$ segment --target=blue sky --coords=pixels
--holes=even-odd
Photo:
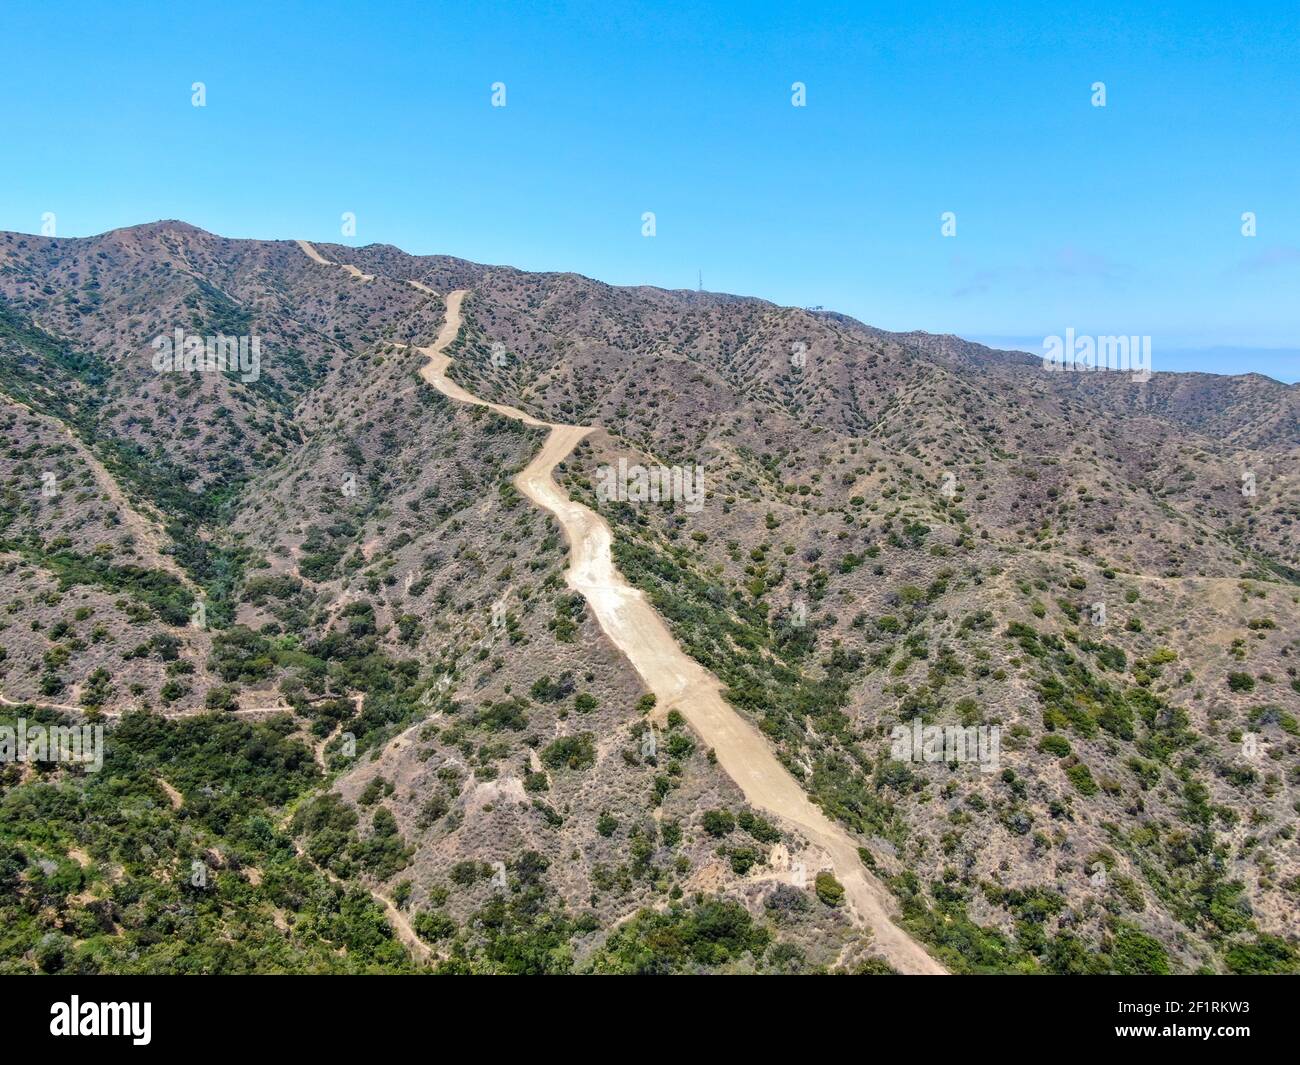
[[[392,243],[405,249],[537,269],[572,270],[614,283],[693,287],[702,269],[706,288],[843,311],[882,328],[943,331],[1038,351],[1046,334],[1150,334],[1155,369],[1258,370],[1288,381],[1300,376],[1300,4],[1030,5],[750,3],[683,5],[461,3],[6,4],[0,14],[5,135],[0,138],[0,228],[37,233],[48,211],[65,237],[173,216],[228,236]],[[343,211],[356,213],[356,238],[339,236]],[[505,82],[507,107],[491,107],[491,83]],[[207,107],[191,107],[192,82],[206,83]],[[807,85],[807,107],[790,106],[793,82]],[[941,236],[941,214],[955,212],[957,236]],[[1106,83],[1106,108],[1091,106],[1095,81]],[[1257,236],[1242,236],[1242,213],[1256,214]],[[656,213],[656,236],[641,236],[644,211]]]

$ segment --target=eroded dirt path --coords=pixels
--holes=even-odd
[[[369,888],[369,893],[384,911],[386,919],[401,943],[421,962],[428,962],[432,955],[432,950],[418,935],[407,917],[391,898],[374,888]],[[293,844],[297,855],[309,864],[317,872],[334,884],[346,890],[351,884],[341,879],[332,871],[317,864],[306,851],[299,841],[294,840]]]
[[[338,267],[357,279],[368,282],[374,280],[374,275],[365,274],[358,268],[352,265],[336,263],[324,257],[316,248],[304,239],[295,241],[308,257],[318,264]]]
[[[198,590],[188,575],[174,558],[165,551],[169,541],[156,515],[148,514],[129,499],[118,482],[98,458],[69,427],[17,400],[4,395],[0,399],[63,435],[90,471],[100,491],[118,509],[124,528],[133,536],[141,564],[146,567],[162,570],[175,576],[191,591]]]
[[[719,764],[741,789],[750,804],[787,821],[826,852],[858,918],[873,931],[875,947],[901,972],[943,974],[944,969],[889,919],[890,895],[863,867],[854,840],[816,806],[778,760],[761,732],[723,699],[720,681],[679,648],[667,627],[641,591],[628,584],[612,561],[612,533],[604,518],[569,497],[554,481],[552,472],[595,427],[545,423],[517,409],[479,399],[446,377],[451,360],[444,352],[460,329],[460,308],[466,292],[460,289],[447,296],[447,318],[433,346],[419,349],[429,357],[421,376],[450,399],[490,408],[500,414],[550,431],[543,447],[515,479],[516,487],[536,504],[551,512],[562,526],[571,549],[566,584],[585,597],[601,627],[641,676],[663,710],[678,709],[716,754]]]
[[[784,820],[826,853],[857,920],[871,930],[875,949],[898,971],[910,974],[942,974],[947,971],[890,919],[893,897],[862,865],[854,839],[820,810],[781,764],[761,732],[723,699],[721,682],[682,650],[643,593],[629,584],[612,562],[612,532],[604,519],[583,504],[574,501],[553,481],[553,471],[595,427],[546,423],[513,407],[481,400],[446,376],[452,359],[445,353],[461,329],[461,307],[468,290],[455,290],[446,297],[446,319],[432,346],[418,348],[427,358],[421,377],[452,400],[487,408],[528,425],[550,430],[542,449],[516,477],[515,486],[532,501],[557,517],[571,549],[566,584],[584,596],[603,631],[627,658],[655,696],[661,712],[676,708],[688,720],[751,805]]]
[[[67,704],[47,703],[31,700],[12,700],[0,693],[0,705],[12,707],[19,707],[30,706],[42,709],[63,712],[84,713],[84,708]]]

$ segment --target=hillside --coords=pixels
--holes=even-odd
[[[0,689],[6,718],[108,720],[108,772],[10,764],[0,768],[0,907],[6,918],[0,969],[279,971],[885,971],[885,953],[831,882],[790,872],[830,868],[814,840],[756,809],[681,713],[656,701],[565,577],[566,537],[513,483],[546,431],[447,398],[420,375],[453,289],[468,290],[448,372],[464,390],[547,422],[597,427],[555,471],[562,488],[609,521],[615,562],[823,812],[857,841],[865,870],[893,892],[897,923],[951,972],[1294,972],[1300,869],[1294,830],[1300,791],[1300,389],[1259,376],[1068,374],[952,337],[886,333],[845,317],[719,294],[611,287],[573,274],[536,274],[376,246],[315,245],[318,263],[295,241],[232,240],[165,221],[76,240],[0,233]],[[913,722],[999,729],[996,766],[891,758],[892,730]],[[259,338],[256,371],[158,373],[153,341],[176,332]],[[610,502],[596,486],[620,462],[703,468],[703,504]],[[204,948],[186,961],[155,936],[161,925]]]

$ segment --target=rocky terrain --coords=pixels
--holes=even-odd
[[[565,537],[513,484],[545,432],[447,399],[419,376],[451,289],[468,289],[450,373],[465,390],[547,421],[597,427],[556,472],[562,487],[610,522],[615,561],[823,811],[857,839],[863,864],[894,893],[897,923],[951,972],[1295,972],[1300,882],[1300,389],[1256,375],[1049,373],[1038,360],[936,335],[885,333],[842,316],[723,295],[607,286],[572,274],[531,274],[379,246],[316,245],[318,263],[295,241],[228,240],[173,221],[75,240],[0,233],[0,680],[4,719],[108,721],[104,772],[37,764],[0,766],[0,967],[5,970],[408,971],[889,971],[813,846],[793,827],[754,809],[681,715],[655,702],[565,579]],[[259,338],[257,370],[158,372],[153,341],[176,333]],[[703,503],[613,501],[599,487],[618,462],[703,470]],[[998,730],[996,760],[893,758],[894,729],[925,725]]]

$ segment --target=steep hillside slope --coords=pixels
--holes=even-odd
[[[27,936],[54,937],[46,953],[11,936],[8,964],[121,967],[140,924],[114,885],[122,874],[158,908],[190,923],[191,902],[169,888],[199,855],[225,893],[198,939],[252,920],[263,953],[211,958],[211,968],[325,967],[333,943],[378,969],[414,966],[387,921],[412,926],[437,966],[474,971],[878,969],[869,936],[849,922],[832,886],[790,876],[808,841],[755,813],[684,720],[657,718],[636,675],[565,583],[561,530],[511,483],[541,444],[542,432],[447,400],[419,376],[452,289],[469,289],[450,373],[467,390],[549,421],[598,426],[557,473],[566,489],[610,521],[616,561],[824,811],[861,841],[863,861],[894,889],[904,926],[954,971],[1268,971],[1294,968],[1300,870],[1294,827],[1300,801],[1300,390],[1257,376],[1067,374],[951,337],[884,333],[847,318],[716,294],[614,288],[571,274],[533,274],[378,246],[348,248],[227,239],[164,221],[74,241],[0,233],[0,690],[15,714],[119,714],[132,792],[159,826],[201,815],[142,854],[134,825],[72,813],[111,802],[100,781],[73,769],[2,771],[8,849]],[[997,761],[899,760],[893,730],[916,723],[998,729]],[[702,469],[702,501],[621,502],[596,491],[619,462]],[[258,338],[257,367],[158,372],[156,339],[184,335]],[[176,805],[152,768],[163,750],[177,760]],[[690,946],[668,959],[654,946],[673,938]]]

